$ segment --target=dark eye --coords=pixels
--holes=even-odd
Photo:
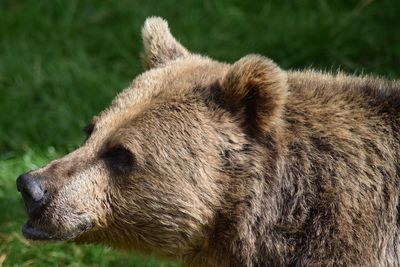
[[[104,153],[102,157],[104,160],[106,164],[108,169],[112,172],[118,175],[125,174],[133,170],[135,166],[136,161],[134,156],[132,152],[128,149],[122,145],[118,145],[113,147]]]
[[[85,128],[84,126],[84,131],[86,134],[88,138],[92,133],[94,129],[95,125],[92,123],[88,124]]]

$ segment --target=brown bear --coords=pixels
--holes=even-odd
[[[142,31],[144,47],[143,59],[147,70],[136,78],[127,89],[120,93],[108,108],[93,119],[87,128],[88,139],[80,148],[42,168],[21,175],[17,180],[17,188],[22,194],[30,218],[23,228],[25,238],[38,240],[66,240],[79,243],[101,243],[117,248],[152,253],[180,260],[187,266],[400,266],[399,198],[400,144],[400,82],[311,71],[284,71],[268,58],[257,55],[247,55],[233,64],[222,63],[190,52],[174,39],[164,19],[152,17],[146,21]]]

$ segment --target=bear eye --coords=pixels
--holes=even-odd
[[[108,169],[118,175],[120,175],[129,172],[134,169],[136,161],[134,156],[132,152],[128,149],[122,145],[116,145],[110,149],[105,152],[102,156],[106,164]]]
[[[89,123],[88,125],[83,128],[85,129],[83,129],[87,136],[88,137],[91,135],[94,129],[95,125],[93,123]]]

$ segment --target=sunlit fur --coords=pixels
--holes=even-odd
[[[142,30],[144,48],[143,59],[147,71],[136,78],[128,88],[118,95],[109,108],[93,118],[94,129],[86,143],[76,151],[34,172],[41,177],[50,196],[50,201],[39,218],[33,218],[34,225],[60,238],[82,243],[100,243],[123,249],[152,253],[180,260],[187,266],[400,266],[399,213],[399,147],[400,83],[365,77],[353,77],[341,73],[331,74],[312,71],[283,71],[269,59],[258,55],[249,55],[230,65],[191,53],[173,38],[165,21],[159,18],[149,18]],[[126,160],[131,166],[122,166],[106,153],[122,145],[133,157]],[[73,236],[82,223],[88,223],[93,227],[77,237]]]

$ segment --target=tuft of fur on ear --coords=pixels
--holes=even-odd
[[[223,81],[224,97],[227,109],[233,113],[238,115],[246,131],[251,135],[256,136],[267,132],[277,125],[285,104],[287,95],[287,76],[286,72],[282,70],[271,60],[265,57],[257,55],[248,55],[235,62],[228,71]]]
[[[147,69],[153,68],[162,65],[171,60],[189,55],[189,52],[174,38],[170,32],[167,21],[159,17],[151,17],[147,18],[142,29],[142,37],[144,49],[143,55],[142,55],[144,64]]]

